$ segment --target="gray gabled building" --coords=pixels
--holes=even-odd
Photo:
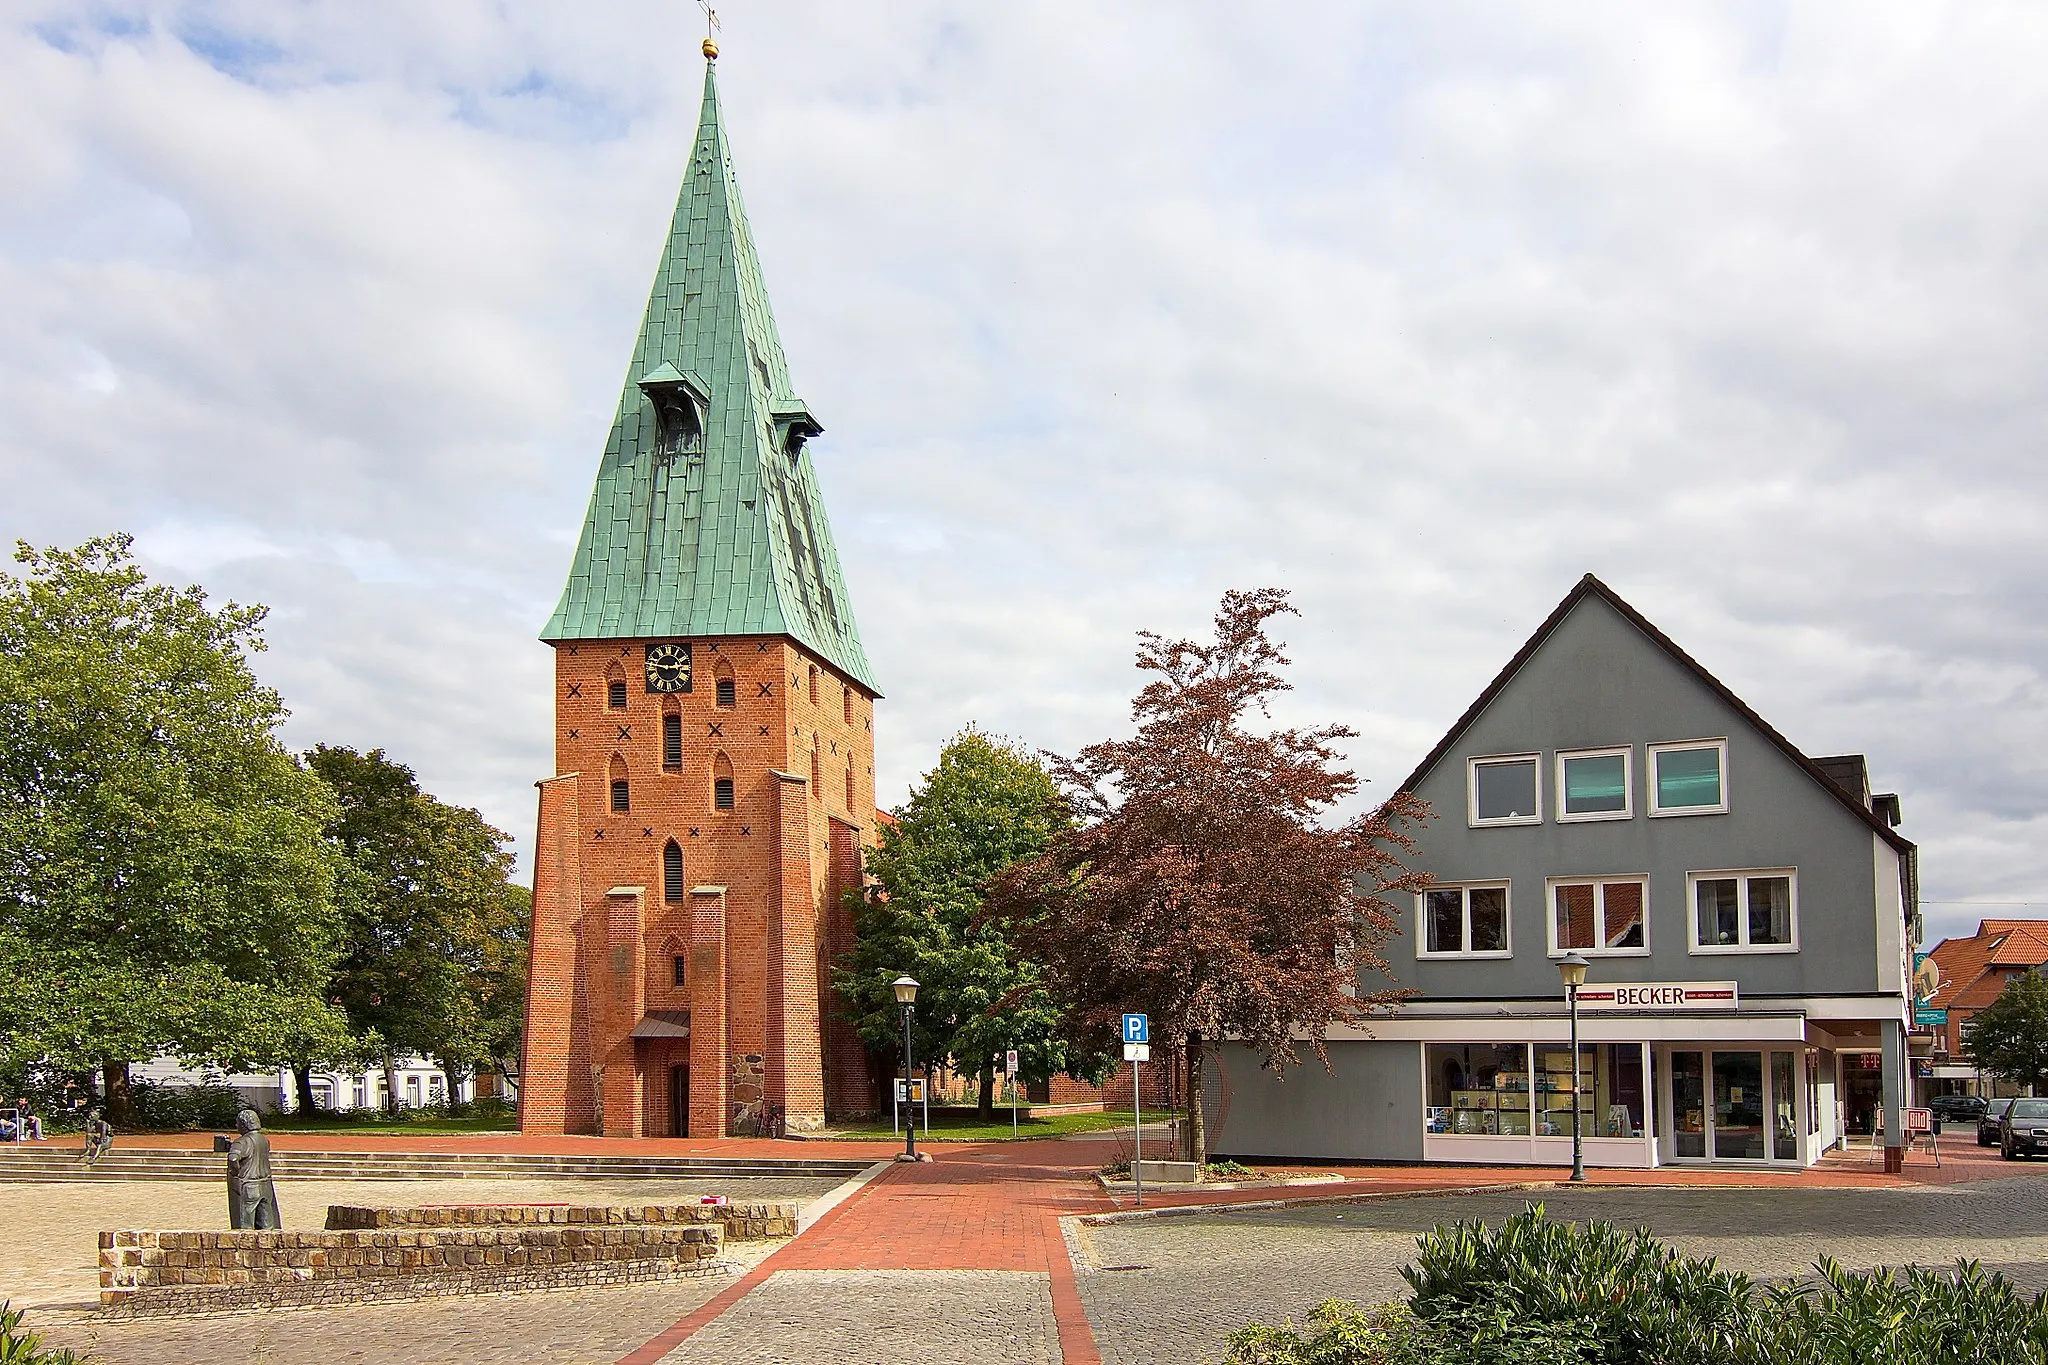
[[[1403,931],[1385,951],[1397,984],[1415,993],[1393,1016],[1328,1037],[1333,1073],[1312,1062],[1277,1079],[1243,1048],[1224,1046],[1210,1099],[1216,1151],[1249,1156],[1558,1164],[1570,1161],[1571,1055],[1558,960],[1574,950],[1592,963],[1581,997],[1581,1116],[1589,1165],[1643,1167],[1691,1161],[1808,1165],[1849,1132],[1900,1132],[1912,944],[1918,935],[1915,846],[1897,834],[1898,798],[1869,793],[1861,756],[1811,759],[1597,578],[1587,574],[1405,781],[1434,811],[1415,862],[1439,883],[1403,906]]]

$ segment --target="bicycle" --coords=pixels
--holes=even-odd
[[[763,1104],[758,1127],[760,1136],[774,1138],[782,1138],[786,1136],[786,1110],[783,1106],[770,1101]]]

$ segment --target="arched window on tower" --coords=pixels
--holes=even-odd
[[[728,811],[735,809],[735,793],[732,767],[726,755],[722,751],[715,756],[713,764],[713,791],[714,809]]]
[[[716,666],[715,675],[715,690],[716,704],[720,707],[730,708],[736,706],[737,695],[735,674],[732,666],[728,661],[721,659]]]
[[[677,773],[682,771],[683,763],[682,723],[679,704],[674,697],[665,698],[662,719],[662,766],[665,772]]]
[[[608,667],[606,673],[606,686],[607,704],[610,709],[621,710],[627,707],[627,684],[625,672],[617,662],[613,661]]]
[[[682,850],[677,842],[671,838],[666,844],[663,851],[663,894],[665,902],[679,905],[685,898],[684,860]]]
[[[844,776],[844,803],[846,811],[850,814],[855,810],[855,789],[856,779],[853,767],[849,766],[846,770]]]
[[[824,798],[821,782],[821,764],[820,755],[816,746],[816,737],[814,734],[811,755],[811,788],[817,799],[822,802]]]
[[[849,686],[843,686],[842,691],[842,699],[843,719],[845,723],[850,724],[854,718],[854,696],[853,689]]]
[[[611,758],[609,768],[609,780],[610,808],[613,812],[622,813],[630,811],[630,787],[626,765],[621,755],[614,753]]]
[[[818,702],[819,689],[818,685],[819,669],[814,665],[809,666],[808,687],[810,703],[815,706]]]

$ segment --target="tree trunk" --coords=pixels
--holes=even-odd
[[[136,1119],[127,1061],[110,1061],[103,1062],[102,1075],[106,1120],[116,1127],[132,1127]]]
[[[444,1081],[444,1103],[451,1112],[459,1103],[459,1080],[468,1073],[458,1064],[443,1058],[439,1062]]]
[[[995,1083],[995,1068],[992,1060],[983,1060],[978,1078],[979,1087],[977,1111],[979,1120],[986,1122],[993,1121]]]
[[[1199,1168],[1206,1165],[1207,1151],[1207,1138],[1202,1101],[1203,1084],[1202,1073],[1202,1037],[1200,1031],[1189,1031],[1185,1046],[1187,1077],[1187,1119],[1186,1123],[1188,1158]]]
[[[395,1117],[398,1111],[399,1099],[398,1093],[395,1056],[387,1050],[382,1057],[382,1069],[385,1082],[385,1092],[384,1109],[387,1116]]]
[[[291,1064],[296,1094],[296,1104],[301,1114],[310,1115],[315,1112],[316,1108],[311,1085],[312,1066],[310,1061],[296,1061]]]

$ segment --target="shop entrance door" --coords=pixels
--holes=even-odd
[[[1677,1050],[1670,1054],[1670,1103],[1674,1156],[1679,1160],[1798,1161],[1799,1092],[1794,1082],[1795,1064],[1793,1052]]]

